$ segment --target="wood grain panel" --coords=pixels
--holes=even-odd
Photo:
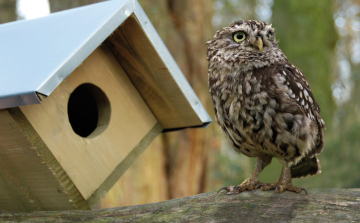
[[[164,129],[174,129],[178,128],[204,125],[193,109],[185,96],[161,59],[133,14],[105,41],[112,51],[117,59],[124,69],[133,83],[136,87]]]
[[[82,195],[87,200],[100,187],[118,166],[150,131],[158,122],[144,101],[110,51],[105,46],[100,46],[66,79],[55,89],[53,93],[40,104],[21,107],[21,110],[40,136]],[[106,130],[99,135],[89,138],[83,138],[74,133],[68,119],[67,109],[67,105],[70,94],[80,85],[84,83],[91,83],[102,89],[110,101],[111,111],[110,123],[108,125]],[[126,165],[120,168],[129,168]]]
[[[0,210],[13,211],[57,210],[70,210],[75,208],[73,203],[69,202],[69,196],[65,193],[64,189],[57,180],[49,168],[42,159],[32,143],[28,139],[24,134],[23,130],[12,117],[7,110],[0,110]]]

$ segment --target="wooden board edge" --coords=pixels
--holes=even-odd
[[[163,129],[158,121],[154,126],[144,137],[137,145],[127,156],[113,171],[95,192],[91,195],[87,201],[88,205],[92,208],[94,208],[102,198],[114,185],[124,173],[134,162],[143,152],[154,139],[161,133]]]
[[[47,165],[54,175],[69,197],[69,202],[73,203],[74,207],[77,209],[86,210],[90,209],[87,203],[79,191],[53,155],[44,142],[38,134],[25,116],[19,108],[15,107],[16,108],[8,108],[7,110],[21,129],[28,140],[34,145],[35,149]]]
[[[154,48],[157,55],[160,59],[166,68],[174,82],[177,84],[180,91],[182,95],[186,100],[187,105],[192,111],[196,115],[197,123],[191,124],[193,125],[180,126],[173,128],[168,128],[169,130],[167,131],[174,131],[170,129],[174,129],[178,128],[180,129],[191,128],[204,128],[208,126],[212,121],[208,114],[207,115],[210,120],[211,121],[206,121],[201,118],[199,113],[200,111],[194,108],[190,102],[191,99],[187,97],[184,91],[185,89],[181,88],[181,87],[176,79],[176,77],[172,75],[170,69],[168,68],[169,64],[165,63],[164,59],[159,53],[150,37],[147,34],[147,32],[136,15],[135,12],[128,17],[133,18],[144,33],[146,37],[152,46]],[[196,93],[194,90],[194,94],[200,104],[202,104]],[[188,84],[188,81],[184,75],[185,80]],[[169,51],[169,56],[173,57],[172,56],[171,53]],[[173,59],[175,64],[177,64],[176,63],[175,59]],[[193,87],[189,85],[193,91]],[[204,107],[205,112],[207,113]],[[160,41],[161,39],[159,35]],[[178,69],[181,71],[179,67]],[[183,75],[182,71],[181,74]],[[166,48],[165,44],[164,45]]]
[[[124,21],[122,25],[117,28],[103,43],[105,45],[109,48],[119,63],[123,68],[131,81],[139,93],[154,115],[162,125],[166,129],[187,128],[193,126],[199,126],[204,124],[204,123],[197,112],[190,103],[182,88],[168,69],[167,65],[156,49],[148,35],[146,33],[144,28],[135,14],[133,13]],[[131,52],[126,48],[133,44],[116,33],[121,33],[121,31],[126,25],[126,23],[136,22],[136,26],[140,29],[147,41],[151,46],[156,56],[163,65],[159,70],[167,70],[169,79],[171,79],[178,91],[178,93],[183,98],[182,105],[177,105],[173,109],[175,103],[174,100],[164,99],[161,95],[171,94],[164,86],[163,84],[159,84],[159,80],[151,79],[153,78],[147,79],[134,75],[134,67],[139,67],[129,62],[132,54],[139,54],[138,50],[132,47]],[[191,113],[194,116],[190,125],[189,122],[189,117],[184,115],[184,112],[171,112],[172,115],[169,115],[169,111],[178,109],[184,107],[188,108],[187,114]],[[150,87],[150,88],[158,90],[152,91],[153,96],[149,96],[149,94],[144,92],[143,86],[139,85],[138,81],[146,81]],[[140,70],[153,73],[149,67],[147,62],[143,59],[136,59],[137,62],[143,65]],[[166,108],[163,113],[160,112],[154,107],[159,106],[151,102],[150,98],[156,98],[157,101],[161,100],[162,107]],[[118,48],[120,45],[128,54],[121,53]],[[181,120],[174,123],[168,120]],[[146,77],[152,76],[147,73]],[[124,40],[122,44],[120,40]]]

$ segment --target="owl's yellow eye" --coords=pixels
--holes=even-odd
[[[235,32],[233,35],[233,37],[234,41],[239,42],[243,41],[243,39],[244,41],[246,37],[246,33],[241,31],[237,31],[239,32]]]

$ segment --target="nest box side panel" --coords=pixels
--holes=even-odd
[[[75,209],[74,203],[69,202],[69,197],[66,193],[64,188],[57,180],[53,173],[49,168],[43,158],[45,154],[41,154],[37,147],[41,147],[41,139],[34,143],[33,139],[38,138],[36,133],[28,123],[24,122],[17,112],[18,108],[9,109],[9,111],[0,109],[0,202],[0,209],[8,211],[28,211],[51,210],[68,210]],[[83,205],[88,206],[84,201]],[[51,159],[46,160],[51,162]]]
[[[164,129],[171,129],[194,126],[201,126],[203,123],[191,106],[187,99],[170,73],[168,69],[157,53],[154,47],[134,15],[131,15],[108,38],[105,42],[110,48],[128,75],[131,80],[143,97]]]
[[[54,90],[52,94],[39,104],[19,107],[22,111],[81,194],[85,200],[91,202],[92,206],[100,199],[113,184],[107,182],[115,182],[113,177],[118,177],[129,167],[123,163],[132,163],[137,156],[131,155],[141,141],[155,129],[156,135],[160,133],[158,122],[109,49],[105,46],[99,46],[85,61]],[[69,122],[70,110],[68,106],[70,96],[84,84],[93,86],[103,93],[100,103],[96,105],[99,111],[98,120],[98,125],[92,134],[83,137],[75,133],[74,125]],[[97,92],[93,91],[92,96],[97,101]],[[91,199],[95,192],[98,199]],[[109,103],[103,103],[104,96]],[[84,110],[84,116],[91,110]],[[81,96],[78,103],[83,103]],[[83,94],[85,100],[88,95]],[[79,109],[83,109],[80,105]]]

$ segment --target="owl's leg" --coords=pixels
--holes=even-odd
[[[247,190],[251,190],[255,189],[257,185],[261,184],[258,180],[259,173],[269,164],[271,163],[271,161],[272,157],[258,157],[257,160],[254,171],[253,171],[252,175],[239,185],[235,186],[224,187],[219,190],[218,193],[223,190],[226,190],[228,195],[231,195],[240,193]]]
[[[286,190],[291,191],[297,193],[301,193],[301,191],[305,191],[305,194],[307,194],[307,191],[303,188],[297,187],[292,184],[291,170],[290,169],[288,166],[283,166],[281,174],[278,180],[273,184],[262,184],[261,187],[262,190],[275,190],[275,194],[277,193],[281,193]]]

